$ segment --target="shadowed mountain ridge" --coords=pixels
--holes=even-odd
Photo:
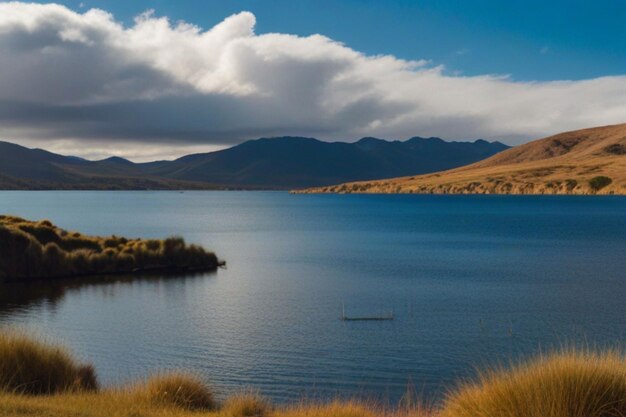
[[[0,142],[0,187],[6,189],[211,189],[219,188],[282,189],[328,185],[340,182],[394,177],[404,175],[416,175],[460,166],[481,160],[508,148],[503,143],[478,140],[471,142],[447,142],[437,138],[423,138],[415,137],[405,141],[390,141],[368,137],[353,143],[321,141],[313,138],[293,137],[279,137],[250,140],[230,148],[214,152],[188,155],[172,161],[158,161],[146,163],[134,163],[118,156],[96,161],[61,155],[38,149],[30,149],[7,142]]]

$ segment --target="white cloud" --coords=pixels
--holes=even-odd
[[[37,143],[47,140],[64,145],[68,153],[82,154],[76,146],[90,140],[93,147],[107,150],[112,142],[149,143],[161,148],[163,156],[173,152],[173,144],[193,146],[234,143],[245,138],[273,135],[310,135],[320,137],[354,139],[366,134],[399,139],[415,135],[434,135],[452,139],[466,139],[479,137],[521,140],[581,127],[626,122],[626,75],[578,81],[516,82],[504,76],[452,76],[426,61],[408,61],[389,56],[367,56],[322,35],[304,37],[274,33],[257,35],[254,31],[255,17],[249,11],[233,15],[208,31],[186,23],[173,24],[149,11],[136,18],[132,27],[125,27],[105,11],[93,9],[80,14],[57,4],[40,5],[12,2],[0,4],[0,138]]]

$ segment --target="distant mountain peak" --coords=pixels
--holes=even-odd
[[[98,161],[95,162],[104,163],[118,164],[125,165],[133,165],[134,163],[124,158],[115,156],[114,156]]]
[[[274,143],[285,142],[323,142],[318,139],[309,137],[297,136],[278,136],[276,137],[262,137],[257,139],[253,139],[243,142],[245,143],[274,142]]]
[[[388,142],[388,140],[378,138],[374,137],[364,137],[355,142],[356,143],[360,143],[379,142]]]
[[[409,140],[424,141],[430,141],[443,142],[447,142],[441,138],[437,137],[428,137],[414,136],[409,139]]]

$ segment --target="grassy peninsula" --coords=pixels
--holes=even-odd
[[[98,383],[96,373],[92,366],[78,362],[63,348],[41,342],[16,331],[0,331],[0,417],[34,416],[59,417],[75,416],[88,417],[140,417],[161,416],[184,417],[198,416],[215,417],[619,417],[626,415],[626,360],[620,352],[563,351],[533,359],[529,362],[484,372],[472,381],[465,381],[450,389],[443,401],[430,407],[424,407],[417,401],[408,400],[391,407],[365,401],[335,400],[324,403],[303,401],[296,404],[277,406],[251,391],[237,393],[218,403],[212,389],[196,376],[180,373],[160,374],[127,386],[101,388]]]
[[[114,236],[107,237],[89,236],[59,228],[47,220],[31,221],[14,216],[0,215],[0,281],[15,281],[31,279],[51,279],[93,275],[131,273],[161,270],[181,271],[186,270],[214,270],[221,264],[216,255],[196,245],[188,245],[181,237],[171,237],[163,240],[131,239]]]

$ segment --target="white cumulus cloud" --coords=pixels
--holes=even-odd
[[[247,11],[229,17],[208,31],[187,23],[174,23],[149,11],[137,17],[131,26],[125,26],[105,11],[94,9],[78,13],[58,4],[0,3],[0,138],[38,144],[74,154],[87,154],[79,148],[88,145],[106,154],[110,148],[141,159],[141,145],[148,143],[155,148],[146,154],[167,156],[189,147],[225,145],[252,137],[276,135],[307,135],[330,139],[353,139],[367,135],[395,138],[433,135],[451,139],[492,138],[519,141],[565,130],[626,121],[626,75],[577,81],[517,82],[505,76],[454,76],[424,60],[408,61],[389,56],[368,56],[319,34],[305,37],[279,33],[255,34],[255,16]]]

